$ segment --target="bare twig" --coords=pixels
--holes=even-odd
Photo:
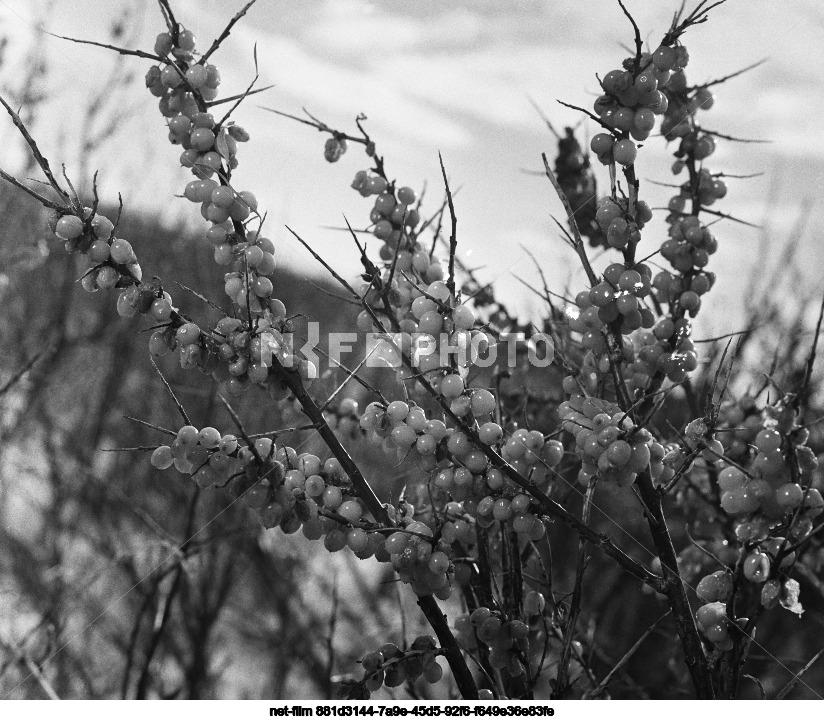
[[[643,42],[641,36],[640,30],[635,20],[622,1],[623,0],[617,0],[619,5],[627,18],[628,18],[633,28],[634,34],[634,40],[636,48],[633,66],[633,74],[636,75],[640,68],[640,63],[643,50]]]
[[[574,639],[575,628],[581,608],[584,575],[588,564],[588,544],[583,537],[579,537],[575,579],[568,617],[564,632],[564,643],[558,665],[554,698],[563,698],[568,690],[569,678],[569,667],[572,644]],[[581,520],[584,524],[589,525],[593,497],[597,481],[597,476],[593,476],[589,481],[584,501]]]
[[[541,153],[545,169],[545,173],[552,184],[567,213],[568,221],[574,237],[574,247],[582,263],[588,279],[592,286],[597,285],[597,277],[594,272],[587,257],[584,243],[571,206],[557,179],[551,169],[545,153]]]
[[[818,342],[824,317],[824,296],[822,299],[817,320],[813,340],[806,364],[804,378],[801,387],[798,392],[793,401],[796,409],[802,408],[807,399],[812,375],[816,359]]]
[[[455,256],[457,248],[457,238],[456,234],[457,228],[457,220],[453,200],[442,157],[439,151],[439,161],[445,186],[445,189],[451,221],[451,228],[449,250],[449,260],[447,286],[454,297],[455,291],[455,280],[454,276],[455,262]]]
[[[153,357],[149,359],[153,367],[160,377],[163,383],[173,400],[184,421],[187,425],[191,425],[191,422],[187,413],[175,394],[165,377],[156,364]]]
[[[243,17],[257,0],[250,0],[229,22],[220,35],[215,39],[207,52],[203,54],[200,60],[200,64],[205,64],[210,56],[217,50],[225,39],[229,36],[234,25]]]
[[[16,372],[11,377],[0,389],[0,398],[8,392],[16,383],[20,381],[27,372],[45,355],[51,352],[51,349],[46,349],[35,354]]]
[[[48,161],[42,153],[20,117],[11,107],[1,95],[0,101],[10,116],[29,147],[36,161],[52,187],[64,201],[69,202],[69,195],[64,191],[55,178]],[[33,191],[29,190],[22,186],[14,183],[36,197]],[[3,174],[4,179],[9,180],[6,174]]]
[[[215,107],[224,104],[235,101],[239,99],[241,100],[246,97],[261,93],[276,87],[274,83],[260,88],[254,89],[248,88],[244,92],[211,101],[208,101],[204,104],[209,108]]]
[[[796,673],[793,677],[778,693],[775,698],[777,700],[781,700],[791,693],[801,681],[801,678],[820,657],[824,652],[824,648],[815,654],[805,666]]]
[[[631,659],[646,639],[656,628],[661,622],[671,614],[669,610],[650,625],[633,645],[606,675],[596,688],[586,694],[586,698],[596,698],[602,694],[614,677]]]
[[[169,60],[158,55],[139,50],[134,50],[125,48],[121,48],[110,44],[89,40],[74,38],[60,35],[46,31],[45,32],[53,37],[80,44],[84,44],[91,45],[114,51],[122,55],[134,56],[164,64],[170,64]]]
[[[694,89],[711,87],[728,81],[762,65],[767,62],[770,58],[764,58],[756,62],[739,70],[722,77],[721,77],[693,87]]]

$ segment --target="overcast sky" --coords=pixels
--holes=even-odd
[[[377,0],[259,0],[214,58],[222,71],[225,93],[239,92],[253,76],[252,48],[256,44],[262,84],[275,84],[275,89],[249,100],[234,116],[253,136],[241,150],[237,184],[254,192],[267,211],[280,262],[316,272],[312,261],[282,227],[288,223],[346,274],[359,270],[347,236],[323,227],[340,225],[344,212],[354,225],[365,225],[370,205],[348,187],[356,171],[368,166],[355,147],[335,166],[323,161],[323,138],[316,132],[263,111],[260,104],[297,114],[303,105],[333,126],[351,130],[353,117],[363,111],[392,177],[419,189],[428,180],[430,209],[441,193],[437,154],[440,150],[457,195],[460,252],[485,280],[497,279],[502,295],[526,312],[534,302],[513,276],[532,282],[538,277],[521,244],[533,250],[557,290],[581,278],[548,218],[561,210],[546,181],[522,171],[539,168],[541,151],[554,155],[556,145],[530,104],[531,96],[559,127],[577,122],[577,116],[554,102],[558,99],[589,106],[597,88],[595,73],[602,74],[619,64],[632,37],[627,21],[612,0]],[[707,127],[731,134],[774,141],[761,146],[721,144],[709,167],[734,173],[766,173],[761,179],[733,182],[723,209],[761,223],[769,196],[774,202],[769,214],[775,247],[781,244],[804,198],[820,198],[824,149],[819,128],[824,109],[821,79],[824,10],[813,0],[730,0],[712,12],[711,21],[690,31],[685,41],[693,56],[687,73],[694,82],[720,76],[768,56],[770,62],[720,88],[714,109],[702,118]],[[80,168],[75,148],[84,99],[104,91],[113,58],[107,52],[54,39],[35,29],[40,20],[54,33],[105,41],[111,26],[127,11],[128,42],[149,49],[163,25],[156,3],[148,1],[55,0],[50,4],[27,0],[0,0],[0,32],[13,41],[2,73],[3,89],[13,95],[27,43],[39,43],[49,57],[48,100],[38,128],[44,150],[55,162],[66,160],[70,172]],[[177,165],[178,151],[168,145],[155,102],[139,84],[148,62],[130,57],[126,66],[139,74],[134,89],[116,102],[126,113],[112,138],[86,161],[99,170],[103,196],[113,200],[120,191],[130,210],[145,206],[169,217],[201,222],[196,208],[170,194],[181,191],[188,177]],[[759,232],[727,223],[717,227],[721,248],[710,267],[724,274],[712,302],[727,307],[740,295],[742,270],[764,264],[756,251]],[[243,3],[238,0],[175,0],[176,16],[206,45]],[[655,43],[667,26],[676,2],[628,0],[645,36]],[[671,182],[665,142],[654,138],[639,156],[639,177]],[[805,248],[810,268],[821,267],[822,251],[815,232],[810,232]],[[669,191],[646,183],[641,193],[653,206],[665,204]],[[644,237],[650,253],[660,243],[662,226],[653,224]],[[725,332],[735,316],[721,314],[711,330]],[[7,121],[0,126],[0,137],[8,139],[14,130]],[[821,218],[821,207],[815,207],[812,228]],[[3,166],[16,162],[4,151]]]

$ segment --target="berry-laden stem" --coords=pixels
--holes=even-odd
[[[395,525],[355,462],[330,427],[319,407],[307,391],[297,373],[285,371],[277,359],[273,358],[274,369],[280,378],[285,382],[300,404],[303,411],[316,427],[318,432],[330,451],[339,462],[350,479],[357,493],[377,522],[389,526]],[[449,627],[448,622],[433,596],[429,595],[417,598],[418,604],[436,635],[452,672],[461,695],[465,699],[478,699],[478,690],[471,672],[468,667],[461,650]]]
[[[635,165],[633,164],[623,169],[629,192],[628,207],[629,216],[634,220],[636,215],[636,210],[639,193],[640,183],[635,171]],[[623,252],[624,259],[624,263],[627,268],[632,268],[635,263],[636,248],[638,243],[630,240]]]
[[[579,519],[559,503],[552,499],[511,466],[492,446],[480,440],[476,431],[453,412],[449,404],[433,388],[422,374],[417,380],[430,396],[436,399],[447,417],[481,450],[495,468],[499,470],[518,486],[537,500],[548,517],[559,520],[575,530],[590,543],[599,548],[633,576],[657,591],[663,592],[664,581],[615,545],[608,535],[598,532]],[[363,307],[369,314],[374,324],[387,336],[400,357],[404,366],[414,371],[414,367],[408,355],[393,342],[382,322],[368,303],[362,301]]]
[[[636,484],[646,509],[647,520],[652,538],[660,559],[664,581],[663,592],[666,596],[673,614],[677,632],[680,638],[686,664],[690,672],[698,699],[715,699],[715,694],[712,677],[698,632],[693,614],[686,594],[686,590],[678,569],[678,560],[663,510],[661,493],[655,487],[648,471],[638,476]]]
[[[417,602],[432,628],[435,632],[463,699],[476,701],[479,697],[478,689],[472,674],[467,665],[460,647],[450,629],[446,618],[432,595],[418,597]]]
[[[316,427],[318,433],[334,456],[340,463],[353,485],[359,497],[364,503],[377,522],[387,526],[395,525],[358,467],[326,421],[321,410],[304,386],[297,372],[290,372],[283,368],[277,358],[273,358],[272,362],[277,375],[288,387],[300,404],[304,413]]]

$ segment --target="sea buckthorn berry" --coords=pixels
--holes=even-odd
[[[409,205],[413,204],[416,200],[416,193],[412,188],[408,187],[401,187],[397,192],[398,201],[405,205]]]
[[[457,374],[452,373],[446,376],[441,380],[440,389],[442,395],[446,398],[454,399],[461,395],[464,390],[464,383],[462,378]]]
[[[724,621],[726,617],[726,607],[723,603],[717,602],[711,602],[699,608],[696,614],[696,620],[702,632]]]
[[[208,151],[214,146],[215,140],[215,134],[207,128],[197,127],[191,132],[190,139],[191,147],[202,152]]]
[[[154,47],[154,51],[158,56],[164,57],[172,51],[173,43],[171,35],[167,32],[163,32],[157,36]]]
[[[608,133],[599,133],[594,136],[590,142],[590,148],[599,158],[603,155],[610,154],[615,142],[614,136]]]
[[[702,578],[699,582],[696,588],[696,592],[700,599],[701,599],[707,603],[718,601],[719,590],[720,586],[719,579],[713,575],[709,575]]]
[[[196,38],[193,32],[189,30],[183,30],[178,33],[178,47],[182,50],[189,52],[194,51],[196,44]]]
[[[643,132],[649,132],[654,128],[655,122],[655,114],[652,109],[645,108],[640,108],[634,115],[634,128]]]
[[[186,80],[191,87],[195,89],[199,89],[206,85],[208,78],[208,72],[204,66],[199,64],[191,66],[186,72],[185,75]]]
[[[659,46],[653,54],[652,61],[657,69],[663,71],[670,71],[675,67],[677,60],[677,55],[675,49],[668,46]]]
[[[194,446],[199,440],[199,430],[190,424],[179,429],[177,436],[177,443],[184,446]]]
[[[617,94],[626,90],[632,81],[632,76],[624,70],[616,69],[608,72],[604,77],[602,82],[602,86],[605,92],[612,94]]]
[[[712,626],[704,630],[704,634],[708,640],[717,645],[719,645],[730,639],[729,638],[729,631],[726,624],[720,623]]]
[[[763,429],[756,435],[755,444],[762,453],[768,454],[779,450],[781,446],[781,435],[776,429]]]
[[[456,328],[467,330],[471,329],[475,322],[475,314],[472,309],[465,305],[460,305],[453,309],[452,314],[452,319],[455,324]]]
[[[106,266],[99,270],[95,279],[96,282],[99,288],[106,290],[114,288],[120,279],[120,274],[114,267]]]
[[[487,422],[480,427],[478,434],[481,442],[491,445],[496,444],[502,440],[503,436],[503,430],[499,424],[492,422]]]
[[[97,240],[91,244],[88,254],[91,261],[95,263],[101,263],[109,259],[110,253],[110,248],[109,243],[103,240]]]
[[[197,343],[200,335],[200,329],[196,324],[190,323],[185,323],[176,331],[176,341],[182,346],[192,345],[192,344]]]
[[[161,82],[168,88],[175,88],[182,84],[183,80],[179,70],[175,67],[171,65],[168,65],[161,70],[160,77]]]
[[[165,470],[171,467],[174,461],[170,447],[163,445],[154,450],[151,456],[151,466],[160,470]]]
[[[613,156],[616,162],[622,165],[627,166],[631,165],[635,162],[637,155],[637,148],[634,142],[628,139],[617,141],[613,147]]]
[[[722,470],[718,476],[718,484],[722,491],[728,491],[741,487],[745,484],[746,478],[745,473],[736,467],[731,466]]]
[[[82,219],[73,215],[63,215],[57,222],[55,229],[55,233],[64,240],[74,240],[82,235],[84,228],[84,224]]]
[[[807,517],[811,518],[815,518],[824,513],[824,500],[821,493],[818,489],[812,488],[807,491],[807,497],[803,503],[803,508]]]
[[[749,580],[758,583],[762,583],[768,579],[770,572],[770,561],[769,556],[759,550],[755,550],[747,556],[744,562],[743,572],[745,577]]]
[[[801,505],[804,496],[804,492],[800,485],[796,483],[787,483],[779,487],[776,491],[776,502],[783,508],[789,511],[794,509]]]
[[[128,241],[121,239],[116,239],[112,241],[110,248],[110,258],[116,263],[124,265],[135,262],[136,258],[131,245]]]
[[[110,240],[115,225],[107,218],[101,215],[95,215],[91,222],[91,227],[95,237],[101,240]]]
[[[409,543],[410,535],[402,532],[395,532],[386,539],[385,546],[386,550],[391,554],[400,554],[405,550]]]
[[[489,391],[485,389],[477,389],[472,391],[471,402],[472,412],[477,416],[481,416],[489,414],[495,410],[496,406],[495,396]]]

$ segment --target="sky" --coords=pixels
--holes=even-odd
[[[356,171],[369,165],[354,146],[335,166],[323,161],[323,137],[314,130],[268,113],[262,106],[299,115],[303,106],[333,127],[354,132],[353,119],[361,112],[391,175],[402,185],[428,189],[424,208],[435,209],[443,192],[437,155],[441,152],[457,200],[459,253],[484,281],[494,281],[501,297],[527,315],[539,305],[518,279],[534,284],[538,274],[524,247],[538,259],[554,290],[584,287],[581,273],[549,218],[562,210],[546,179],[530,173],[541,168],[540,152],[555,155],[555,143],[529,100],[536,102],[558,128],[579,122],[579,115],[557,104],[558,98],[587,107],[597,92],[596,78],[619,64],[633,38],[628,23],[613,0],[416,0],[258,0],[215,56],[228,95],[242,90],[255,74],[252,48],[256,47],[261,84],[276,87],[249,100],[234,114],[253,140],[241,149],[237,184],[255,193],[266,212],[279,263],[314,275],[321,271],[285,229],[288,224],[344,275],[354,276],[359,267],[348,236],[337,230],[346,215],[355,227],[366,225],[370,204],[348,187]],[[709,302],[724,313],[702,313],[707,332],[728,332],[735,321],[747,272],[769,273],[768,255],[777,256],[805,201],[812,203],[810,229],[802,246],[810,276],[799,280],[817,284],[823,255],[814,229],[820,226],[823,148],[818,127],[824,112],[820,75],[824,53],[824,9],[814,0],[729,0],[684,38],[692,57],[687,76],[693,81],[707,81],[768,57],[766,64],[720,87],[714,108],[702,118],[706,127],[735,136],[770,140],[766,145],[719,144],[710,169],[740,174],[764,173],[758,178],[730,182],[730,192],[719,209],[769,227],[763,231],[726,222],[716,227],[721,246],[710,267],[722,276]],[[54,162],[65,161],[70,174],[98,169],[102,197],[115,200],[119,191],[130,210],[145,208],[174,222],[200,223],[198,209],[172,194],[181,192],[189,177],[177,164],[178,151],[166,143],[163,121],[141,83],[149,62],[133,57],[115,69],[120,79],[134,71],[137,80],[124,91],[111,84],[114,56],[104,50],[72,44],[42,31],[105,42],[113,22],[125,26],[124,45],[149,49],[164,25],[154,1],[0,0],[0,33],[10,40],[0,86],[12,98],[19,94],[26,48],[39,47],[49,60],[45,107],[35,126],[44,151]],[[206,45],[243,4],[238,0],[174,0],[176,15]],[[642,196],[654,207],[665,204],[670,191],[646,181],[672,182],[666,143],[659,137],[645,144],[638,162]],[[627,0],[645,38],[654,43],[668,27],[675,2]],[[91,152],[79,152],[83,128],[112,135]],[[664,238],[660,212],[643,240],[651,253]],[[7,121],[0,128],[5,150],[2,166],[13,166],[18,160],[5,143],[15,131]],[[91,122],[84,115],[90,96],[105,100]]]

